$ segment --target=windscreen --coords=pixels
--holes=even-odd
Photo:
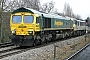
[[[15,23],[20,23],[22,19],[22,17],[20,16],[13,16],[12,18],[12,22]]]
[[[26,15],[24,17],[24,23],[32,23],[34,18],[32,17],[34,16]]]

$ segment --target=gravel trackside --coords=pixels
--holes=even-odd
[[[88,40],[89,37],[86,38],[86,42],[84,37],[86,36],[81,36],[74,38],[63,41],[55,42],[57,43],[52,44],[42,47],[34,49],[29,50],[25,52],[18,54],[7,57],[6,57],[0,60],[53,60],[54,58],[54,45],[60,46],[56,48],[56,59],[58,60],[62,60],[66,58],[72,53],[76,51],[82,47],[89,42],[90,42],[89,38]]]

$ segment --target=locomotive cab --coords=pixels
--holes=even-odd
[[[36,16],[34,14],[26,13],[18,12],[20,13],[18,13],[11,15],[11,20],[10,24],[11,30],[11,34],[20,35],[34,35],[35,32],[33,32],[37,29],[35,28],[39,28],[39,24],[36,24]],[[37,25],[38,25],[38,26],[37,27]]]
[[[12,13],[10,19],[10,26],[11,34],[10,38],[15,45],[19,45],[19,46],[23,45],[26,46],[24,45],[25,43],[27,47],[28,44],[29,46],[33,44],[31,43],[35,42],[32,40],[35,33],[36,31],[40,31],[40,28],[39,23],[36,23],[36,18],[39,16],[33,13],[33,12],[29,10],[29,12],[27,9],[21,8],[19,9],[18,9],[13,12]],[[30,41],[31,39],[31,42],[28,41]]]

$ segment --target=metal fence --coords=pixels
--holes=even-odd
[[[76,38],[72,40],[71,38],[69,41],[66,41],[60,44],[61,45],[56,45],[56,51],[54,48],[55,52],[54,55],[55,53],[54,60],[63,60],[71,55],[77,51],[90,42],[90,34],[88,34],[85,40],[85,36],[79,37]],[[55,49],[55,46],[54,47]]]

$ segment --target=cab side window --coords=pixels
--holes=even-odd
[[[38,16],[36,19],[36,23],[40,23],[40,18]]]

